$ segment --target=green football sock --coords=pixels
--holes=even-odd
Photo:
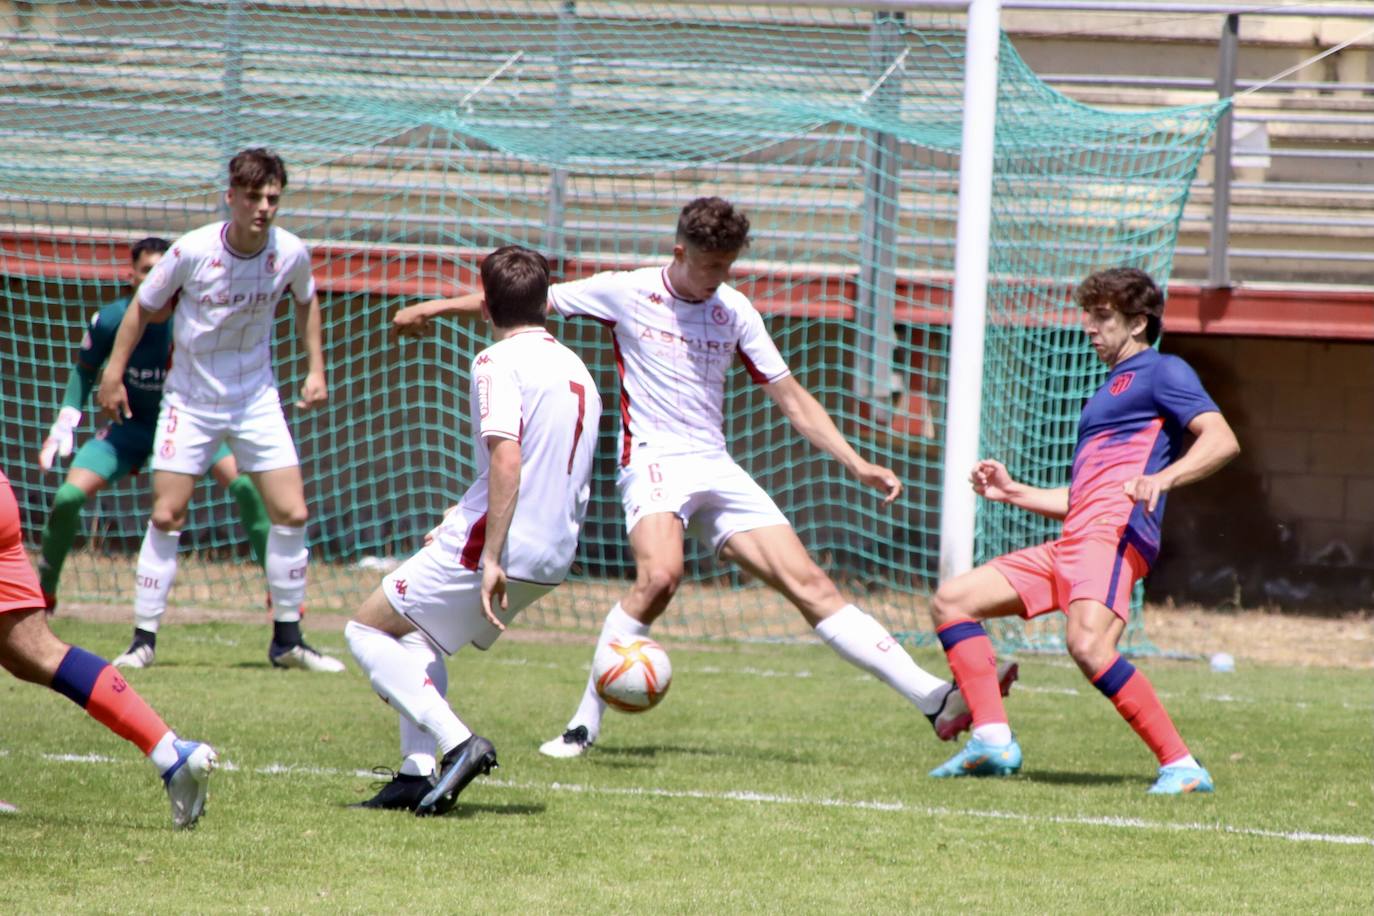
[[[266,546],[270,523],[265,506],[251,479],[246,475],[241,475],[230,484],[228,490],[235,500],[242,525],[248,537],[253,558],[260,565],[265,564]]]
[[[65,482],[57,491],[45,526],[41,536],[40,586],[45,594],[55,594],[63,565],[74,542],[79,525],[80,515],[87,497],[81,489]]]

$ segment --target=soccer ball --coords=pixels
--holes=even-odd
[[[593,674],[598,694],[609,706],[624,712],[643,712],[657,705],[666,694],[671,683],[672,669],[668,654],[658,643],[646,637],[618,636],[598,648],[593,661]]]

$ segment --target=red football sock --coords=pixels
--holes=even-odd
[[[1150,748],[1162,766],[1186,757],[1189,751],[1147,677],[1118,654],[1115,660],[1092,679],[1093,684],[1110,699],[1120,714]]]
[[[948,623],[938,629],[937,634],[946,653],[950,667],[961,692],[971,711],[973,727],[990,724],[1004,724],[1008,722],[997,676],[994,651],[982,625],[970,618]]]
[[[98,676],[85,708],[89,715],[118,735],[136,745],[146,756],[169,730],[168,726],[113,667],[107,665]]]

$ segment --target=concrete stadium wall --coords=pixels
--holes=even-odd
[[[1223,471],[1172,496],[1165,522],[1164,551],[1148,586],[1153,598],[1321,609],[1374,608],[1374,344],[1174,334],[1165,336],[1161,349],[1182,356],[1194,366],[1240,438],[1243,454]]]

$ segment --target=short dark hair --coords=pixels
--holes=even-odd
[[[287,186],[287,172],[282,158],[274,152],[265,147],[243,149],[231,159],[228,166],[229,187],[252,190],[274,181],[283,189]]]
[[[716,252],[734,252],[748,247],[750,223],[744,213],[735,209],[731,203],[719,197],[701,197],[691,201],[682,209],[677,226],[676,235],[677,241],[703,251]]]
[[[1153,345],[1158,339],[1162,330],[1162,318],[1164,310],[1164,295],[1148,273],[1135,268],[1117,267],[1096,272],[1084,279],[1074,292],[1074,302],[1085,311],[1104,305],[1110,307],[1129,319],[1142,315],[1147,317],[1146,334],[1147,342]]]
[[[545,326],[546,318],[550,267],[547,260],[542,254],[519,245],[507,245],[495,250],[481,262],[480,271],[488,313],[497,329],[529,325]]]
[[[162,254],[169,250],[171,244],[166,239],[159,237],[145,237],[133,245],[130,251],[131,263],[136,264],[141,256],[145,254]]]

